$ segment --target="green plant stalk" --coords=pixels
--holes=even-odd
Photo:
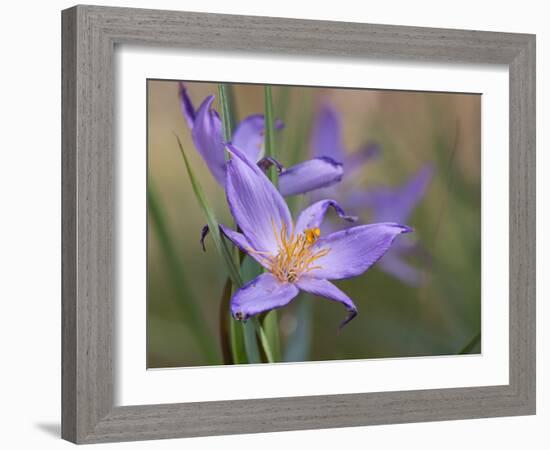
[[[271,363],[275,362],[275,361],[269,340],[266,333],[258,320],[255,316],[251,321],[254,325],[260,338],[260,340],[268,362]]]
[[[219,361],[219,356],[213,339],[210,334],[203,332],[205,328],[200,326],[204,321],[201,313],[193,296],[185,278],[182,265],[173,245],[171,245],[171,240],[167,225],[164,219],[163,209],[149,179],[147,193],[148,210],[151,214],[152,224],[156,231],[159,242],[168,264],[169,275],[177,294],[178,305],[183,313],[183,317],[188,327],[193,334],[201,350],[209,362],[216,363]]]
[[[264,121],[265,125],[264,142],[265,155],[274,159],[276,159],[276,157],[274,127],[274,119],[272,99],[271,87],[267,85],[264,88]],[[275,166],[269,170],[269,176],[272,182],[276,186],[278,186],[278,172]]]
[[[244,336],[244,328],[243,324],[235,320],[229,315],[230,336],[230,340],[232,356],[234,364],[248,364],[248,358],[245,345]]]
[[[219,99],[220,105],[223,135],[225,142],[230,142],[232,137],[232,133],[234,126],[234,111],[232,108],[232,104],[231,100],[232,96],[230,86],[224,83],[220,83],[218,86]]]
[[[234,285],[238,286],[242,285],[242,280],[238,269],[233,258],[221,236],[219,228],[219,224],[204,194],[202,187],[196,178],[188,160],[180,140],[178,136],[176,136],[179,148],[183,158],[192,187],[198,202],[206,218],[215,247],[217,251],[224,261],[226,270]]]
[[[481,339],[481,332],[478,332],[458,353],[459,355],[463,354],[467,354],[471,352],[480,341]]]
[[[229,309],[230,300],[232,292],[232,285],[231,280],[228,276],[226,280],[219,303],[219,312],[218,316],[219,320],[218,324],[219,330],[220,346],[224,364],[233,364],[235,360],[233,357],[231,346],[231,342],[229,326],[229,322],[227,319],[227,312]]]

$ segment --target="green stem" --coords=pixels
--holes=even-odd
[[[262,326],[257,318],[254,318],[250,320],[253,321],[255,327],[260,338],[264,352],[269,363],[274,363],[275,361],[269,340]]]
[[[230,86],[224,83],[218,84],[218,89],[222,124],[223,134],[225,142],[230,142],[232,137],[232,133],[234,126],[234,112],[231,101],[232,95],[231,91]]]
[[[273,358],[277,361],[281,361],[281,354],[280,341],[278,319],[278,312],[275,310],[270,310],[265,316],[263,322],[263,327],[265,331],[267,339],[272,349]]]
[[[265,152],[266,156],[275,159],[277,158],[275,146],[274,125],[273,109],[271,87],[267,85],[264,88],[264,119],[265,125],[264,142]],[[276,168],[272,167],[269,172],[270,178],[274,185],[278,186],[278,173]]]
[[[467,354],[471,352],[480,341],[481,339],[481,331],[480,331],[457,353],[460,354]]]
[[[233,319],[226,311],[225,319],[229,321],[230,331],[230,336],[231,348],[232,356],[234,364],[244,364],[248,363],[248,358],[246,352],[246,347],[244,339],[244,328],[243,324]]]

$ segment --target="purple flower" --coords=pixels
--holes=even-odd
[[[224,187],[225,181],[226,163],[221,120],[217,112],[211,108],[215,96],[208,96],[195,111],[184,84],[180,83],[179,93],[181,109],[187,123],[191,130],[193,142],[215,179]],[[282,171],[279,176],[279,191],[285,196],[305,193],[317,189],[329,186],[340,181],[343,171],[342,165],[331,158],[313,158]],[[257,162],[263,158],[264,129],[265,130],[264,115],[256,114],[247,117],[236,126],[232,138],[232,144],[240,150],[250,161]],[[276,121],[275,128],[282,128],[282,122]]]
[[[369,144],[353,154],[348,154],[343,145],[341,133],[341,122],[339,113],[330,104],[323,104],[319,110],[314,121],[311,140],[311,151],[314,156],[327,156],[343,164],[344,172],[343,182],[326,190],[315,193],[335,197],[348,209],[356,213],[368,210],[371,214],[370,218],[375,222],[388,222],[407,223],[412,212],[424,195],[432,177],[433,171],[431,166],[425,166],[416,173],[409,181],[399,188],[380,188],[365,190],[357,188],[354,180],[363,166],[379,153],[379,148],[374,144]],[[377,265],[378,268],[408,284],[417,285],[421,283],[421,273],[403,258],[420,250],[417,243],[409,239],[402,237],[395,242]]]
[[[357,313],[357,308],[347,295],[328,280],[338,280],[361,275],[388,250],[397,235],[412,231],[408,227],[394,223],[378,223],[353,227],[320,237],[320,226],[329,207],[333,208],[340,217],[348,221],[356,219],[345,215],[339,205],[333,200],[322,200],[314,203],[301,212],[294,224],[287,205],[281,195],[257,165],[234,146],[228,145],[228,150],[233,157],[227,162],[226,195],[231,212],[241,233],[220,225],[224,235],[266,269],[264,273],[240,288],[231,298],[231,312],[236,319],[243,320],[260,313],[287,305],[302,290],[343,304],[349,314],[341,326],[349,322]]]
[[[372,221],[385,221],[408,222],[413,211],[424,196],[433,174],[433,169],[431,165],[426,165],[420,169],[404,184],[395,188],[381,187],[363,191],[356,191],[349,197],[349,204],[354,210],[369,209]],[[377,267],[407,284],[416,285],[421,284],[421,272],[403,258],[421,251],[418,243],[408,239],[399,239],[381,260]]]
[[[323,103],[319,109],[314,120],[310,145],[313,157],[328,157],[335,161],[342,163],[344,168],[346,179],[355,172],[372,159],[378,156],[380,152],[377,144],[370,142],[365,145],[355,152],[350,155],[346,150],[343,143],[340,114],[329,103]]]

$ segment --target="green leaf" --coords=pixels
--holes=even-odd
[[[258,334],[264,351],[268,362],[271,363],[275,362],[272,350],[268,339],[266,334],[259,321],[255,316],[250,322],[252,322],[256,328]]]
[[[295,301],[297,304],[297,310],[295,316],[296,324],[296,328],[288,338],[286,345],[286,350],[284,356],[284,362],[298,362],[307,361],[309,356],[311,344],[311,326],[312,298],[308,295],[301,294]]]
[[[222,354],[224,364],[232,364],[234,361],[240,359],[238,354],[237,358],[233,358],[231,347],[231,334],[229,328],[228,314],[232,290],[231,278],[227,278],[219,303],[219,331]]]
[[[220,105],[222,124],[224,140],[227,142],[230,142],[232,138],[232,134],[235,122],[235,116],[233,108],[232,93],[231,86],[224,83],[218,84],[218,89]]]
[[[271,86],[267,85],[264,88],[264,121],[265,125],[264,144],[266,156],[277,160],[275,145],[274,124]],[[278,186],[278,173],[276,168],[272,167],[269,172],[270,178],[274,185]]]
[[[231,350],[234,364],[244,364],[248,363],[248,358],[246,352],[246,348],[244,338],[244,324],[233,319],[230,314],[228,310],[226,312],[226,320],[228,320],[230,325],[230,334]]]
[[[271,348],[274,361],[281,361],[280,337],[279,335],[278,312],[275,310],[270,310],[265,316],[263,322],[263,328],[265,332],[267,340]]]
[[[477,345],[481,340],[481,332],[478,332],[457,354],[469,354]]]
[[[183,266],[172,242],[168,228],[164,218],[163,209],[150,180],[149,179],[147,189],[147,209],[150,215],[153,228],[156,232],[159,243],[163,253],[167,261],[170,279],[176,292],[176,298],[186,324],[195,337],[199,346],[209,362],[213,363],[217,363],[219,359],[215,343],[211,335],[203,331],[206,329],[203,325],[205,322],[200,310],[189,286],[184,273]]]
[[[176,136],[179,148],[185,163],[188,175],[196,198],[206,218],[215,247],[225,264],[225,268],[234,285],[241,286],[242,282],[238,269],[230,252],[221,236],[219,228],[219,224],[215,216],[213,211],[208,202],[201,186],[196,178],[188,160],[180,140],[178,136]]]

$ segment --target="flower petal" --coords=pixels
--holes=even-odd
[[[373,142],[369,142],[364,146],[357,151],[347,156],[343,162],[346,175],[346,178],[357,170],[362,168],[365,164],[376,158],[381,154],[379,145]]]
[[[379,269],[395,277],[404,283],[414,286],[420,285],[422,280],[421,273],[418,269],[414,267],[402,259],[390,249],[380,260],[377,266]]]
[[[345,306],[349,314],[347,318],[340,324],[340,328],[341,328],[351,321],[357,314],[357,309],[354,303],[346,294],[333,284],[327,280],[314,278],[310,276],[302,276],[296,283],[300,289],[315,295],[321,296],[341,303]]]
[[[340,218],[349,222],[353,222],[357,220],[357,217],[346,215],[344,211],[335,200],[322,200],[312,204],[301,212],[297,220],[295,228],[295,233],[298,234],[302,233],[305,229],[320,227],[324,219],[324,217],[329,207],[332,207]]]
[[[300,292],[294,283],[283,283],[278,280],[270,273],[264,273],[246,284],[235,293],[231,300],[231,312],[234,318],[238,320],[245,320],[260,313],[285,306]]]
[[[330,186],[338,182],[342,179],[343,171],[343,165],[328,157],[320,157],[307,160],[289,168],[281,173],[279,177],[279,190],[283,196],[287,196],[306,193],[313,190]]]
[[[408,227],[394,223],[379,223],[359,226],[342,230],[321,238],[313,245],[312,251],[317,252],[323,250],[328,250],[327,254],[314,261],[317,267],[309,272],[310,276],[322,279],[343,279],[360,275],[381,258],[390,247],[395,238],[400,234],[413,231]]]
[[[313,157],[329,157],[340,163],[344,162],[345,152],[342,140],[341,132],[340,115],[337,110],[328,104],[324,104],[320,108],[316,115],[313,126],[311,141],[310,145]]]
[[[386,188],[380,188],[369,191],[357,193],[351,196],[351,201],[358,207],[366,207],[372,210],[372,219],[376,221],[385,221],[406,222],[416,206],[423,197],[430,182],[433,174],[433,169],[431,165],[427,165],[422,168],[406,183],[402,186],[396,189]]]
[[[232,143],[246,155],[250,159],[255,162],[259,159],[263,150],[265,126],[264,115],[259,114],[249,116],[240,122],[233,133]]]
[[[182,113],[184,116],[190,129],[194,128],[193,127],[196,115],[195,109],[189,96],[187,92],[187,88],[183,82],[179,82],[179,92],[180,106]]]
[[[258,161],[263,154],[264,150],[265,124],[264,115],[260,114],[255,114],[247,117],[239,123],[234,132],[232,138],[232,143],[239,149],[249,158],[253,161]],[[283,123],[279,120],[275,120],[275,130],[283,129]]]
[[[192,137],[196,148],[206,163],[212,174],[218,182],[223,185],[225,181],[225,156],[222,133],[222,125],[219,116],[214,112],[210,108],[215,96],[209,96],[203,102],[197,111],[192,132]]]
[[[266,268],[270,268],[266,257],[268,255],[263,255],[256,252],[252,245],[248,240],[246,236],[227,227],[219,223],[220,229],[225,236],[230,240],[241,250],[246,253],[254,259],[259,263]]]
[[[235,147],[227,144],[228,151],[233,155],[227,163],[226,193],[230,210],[238,225],[255,250],[265,252],[276,253],[278,249],[276,233],[280,233],[284,225],[290,233],[292,226],[292,219],[287,204],[274,186],[258,166],[252,162]]]

